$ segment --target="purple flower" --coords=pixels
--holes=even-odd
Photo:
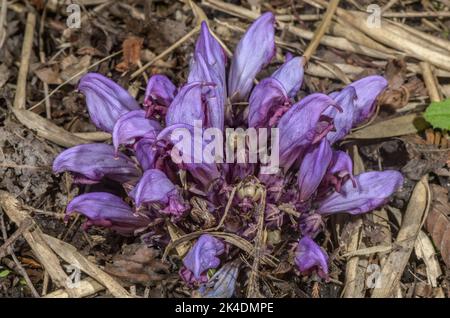
[[[196,278],[191,270],[190,270],[184,266],[182,266],[179,271],[179,274],[183,281],[191,288],[208,282],[208,277],[207,273],[202,274],[199,278]]]
[[[325,190],[329,190],[332,186],[339,193],[343,182],[350,178],[354,186],[356,187],[356,183],[352,174],[353,168],[353,164],[351,159],[348,154],[342,151],[333,151],[332,159],[327,171],[324,177],[321,185]]]
[[[333,127],[331,120],[328,116],[322,115],[325,110],[331,106],[337,107],[334,100],[327,95],[316,93],[303,98],[300,102],[292,106],[282,117],[278,125],[280,142],[279,148],[280,158],[280,164],[286,171],[302,154],[310,145],[319,142]]]
[[[234,102],[245,101],[248,97],[251,89],[253,85],[253,81],[261,69],[269,63],[275,54],[274,28],[275,18],[271,12],[267,12],[259,17],[250,27],[238,44],[235,50],[231,64],[228,82],[228,95]]]
[[[397,171],[387,170],[380,172],[369,172],[363,173],[355,177],[356,187],[353,185],[352,180],[348,180],[343,184],[340,192],[334,192],[320,202],[316,212],[325,215],[342,212],[353,214],[361,214],[372,210],[386,203],[391,195],[403,184],[403,176]]]
[[[133,161],[126,156],[120,153],[116,154],[113,146],[96,142],[95,144],[83,144],[68,149],[59,154],[53,163],[53,172],[58,173],[65,171],[69,171],[73,173],[75,178],[75,182],[82,183],[98,183],[101,179],[106,178],[123,183],[139,177],[140,174]]]
[[[140,108],[136,100],[122,87],[110,79],[98,73],[88,73],[81,78],[78,88],[85,96],[87,105],[91,120],[98,128],[107,132],[112,132],[114,125],[120,116],[128,111],[141,109]]]
[[[165,114],[166,108],[170,105],[174,98],[176,94],[177,90],[174,84],[164,75],[156,74],[151,77],[148,82],[146,89],[144,101],[144,107],[147,111],[147,117],[151,117],[154,111],[159,111]]]
[[[202,97],[202,88],[206,85],[214,85],[201,82],[193,82],[183,86],[169,107],[165,119],[167,127],[177,124],[185,124],[193,127],[195,125],[195,121],[201,121],[204,127],[210,127],[208,119],[205,112],[205,102]]]
[[[324,279],[328,279],[328,257],[324,251],[309,237],[305,236],[299,241],[296,252],[295,259],[295,263],[302,274],[309,274],[314,271],[316,271],[318,275]]]
[[[324,138],[319,144],[311,146],[305,154],[301,163],[298,176],[299,196],[300,201],[303,202],[307,200],[315,193],[325,174],[332,157],[332,150],[327,139]]]
[[[174,184],[172,183],[162,171],[155,169],[148,169],[144,174],[130,194],[130,195],[134,200],[137,207],[141,207],[144,203],[148,204],[157,203],[166,207],[159,212],[179,217],[188,209]]]
[[[329,95],[331,96],[342,109],[342,112],[340,112],[335,108],[330,108],[324,113],[332,118],[335,127],[335,131],[330,131],[327,136],[327,137],[331,144],[344,138],[350,131],[353,126],[356,108],[355,102],[356,96],[356,90],[352,86],[348,86],[338,93],[333,93]]]
[[[220,178],[221,175],[215,162],[209,162],[203,158],[203,153],[207,144],[203,138],[195,138],[196,134],[194,129],[192,126],[181,124],[166,127],[158,136],[158,140],[164,140],[173,146],[171,154],[177,153],[181,162],[179,166],[184,169],[188,170],[195,179],[206,188],[216,179]],[[203,132],[199,127],[199,134],[203,134]],[[214,161],[213,158],[208,158],[208,160]]]
[[[292,98],[295,97],[303,82],[304,70],[303,66],[304,58],[300,57],[290,58],[288,57],[285,63],[273,73],[271,77],[277,79],[282,85],[287,93],[288,96]]]
[[[255,87],[250,96],[249,105],[248,126],[257,128],[264,127],[270,127],[275,125],[283,114],[289,108],[290,102],[285,90],[280,82],[274,78],[265,78]]]
[[[349,86],[353,87],[356,91],[357,98],[355,102],[356,109],[355,113],[354,122],[354,127],[365,121],[372,115],[375,109],[376,102],[375,104],[376,99],[388,85],[388,83],[384,77],[376,75],[368,76],[352,83]]]
[[[118,119],[114,127],[112,136],[113,142],[114,147],[117,153],[120,144],[130,144],[134,143],[135,139],[138,138],[143,137],[144,135],[156,137],[161,130],[160,124],[154,120],[147,119],[145,115],[145,111],[141,110],[135,110],[124,114]]]
[[[203,273],[209,269],[213,268],[217,268],[220,264],[220,259],[218,258],[224,251],[225,246],[220,240],[208,234],[202,234],[199,238],[195,244],[188,253],[183,260],[184,266],[193,272],[195,278],[200,278]]]
[[[88,220],[84,225],[85,229],[91,226],[97,226],[109,228],[125,236],[132,235],[135,230],[146,227],[149,223],[149,219],[145,216],[138,214],[134,214],[131,208],[120,198],[112,194],[103,192],[94,192],[77,196],[68,204],[66,212],[66,219],[73,213],[77,212],[82,214],[88,218]]]
[[[144,171],[150,169],[155,169],[159,153],[159,148],[156,146],[154,138],[148,138],[144,137],[134,144],[135,155],[140,165]]]

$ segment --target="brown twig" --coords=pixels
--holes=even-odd
[[[19,260],[17,258],[11,245],[7,249],[9,254],[12,258],[16,266],[17,270],[24,279],[31,292],[35,298],[40,298],[40,296],[30,279],[26,271],[23,267]],[[0,222],[2,234],[4,240],[6,246],[6,244],[8,240],[6,228],[4,221],[3,214],[2,212],[0,215]],[[30,221],[26,227],[30,227],[31,223]],[[10,243],[13,244],[15,240]],[[22,232],[24,231],[23,229]]]
[[[132,74],[130,79],[132,80],[134,79],[143,73],[148,68],[156,62],[169,54],[178,47],[189,39],[194,35],[200,30],[200,26],[198,25],[190,31],[185,35],[169,47],[153,59],[141,67],[133,73]]]
[[[331,0],[327,8],[321,23],[316,31],[312,40],[306,49],[303,55],[304,57],[304,63],[306,64],[310,59],[316,50],[319,44],[321,39],[325,33],[330,24],[334,14],[339,4],[339,0]]]
[[[423,80],[424,80],[426,88],[428,92],[431,102],[438,102],[441,100],[441,96],[439,92],[437,81],[437,80],[433,72],[431,65],[427,62],[420,62],[419,64],[422,71]]]
[[[26,100],[26,96],[27,76],[30,63],[33,41],[34,29],[35,31],[36,17],[33,12],[29,12],[27,16],[26,26],[22,49],[21,54],[21,59],[17,82],[16,94],[15,95],[14,104],[13,104],[16,109],[25,109]]]

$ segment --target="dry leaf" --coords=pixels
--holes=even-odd
[[[128,71],[132,65],[133,66],[138,65],[140,61],[141,50],[143,42],[143,38],[132,36],[124,40],[122,45],[123,51],[123,61],[116,65],[116,70],[123,72]]]
[[[450,268],[450,206],[448,200],[448,190],[443,187],[435,185],[431,185],[432,197],[432,201],[429,213],[426,222],[426,229],[430,234],[437,248],[441,253],[443,259],[446,265]]]
[[[47,68],[41,68],[37,70],[34,72],[39,79],[45,83],[51,85],[57,85],[62,83],[63,82],[60,76],[59,72],[56,71],[49,67],[45,67]]]

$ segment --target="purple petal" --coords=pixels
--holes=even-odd
[[[337,192],[341,192],[341,188],[342,184],[350,178],[355,187],[356,183],[352,173],[353,169],[353,164],[352,160],[346,152],[340,151],[333,151],[333,156],[330,164],[321,185],[322,193],[327,193],[332,186]]]
[[[286,59],[286,62],[282,65],[272,74],[272,78],[277,79],[282,85],[286,91],[288,96],[292,98],[295,97],[302,84],[304,75],[304,70],[303,65],[304,57],[296,57],[294,58]]]
[[[201,89],[201,96],[205,103],[203,111],[205,116],[203,124],[205,128],[214,127],[223,130],[224,122],[224,108],[226,98],[225,91],[225,87],[219,75],[214,70],[211,65],[207,64],[202,55],[198,54],[197,53],[191,65],[191,71],[189,77],[189,82],[206,83],[212,83],[215,85],[203,85]]]
[[[403,176],[397,171],[388,170],[380,172],[371,172],[363,173],[355,177],[356,185],[355,188],[351,180],[347,180],[343,185],[340,193],[335,192],[320,202],[318,207],[317,212],[325,215],[342,212],[353,214],[361,214],[372,210],[386,203],[391,195],[403,184]]]
[[[113,142],[116,152],[121,144],[130,144],[134,143],[135,139],[141,137],[145,135],[153,135],[155,139],[157,135],[161,130],[161,126],[157,121],[146,118],[145,111],[141,110],[137,110],[126,113],[119,118],[116,123],[114,127],[112,136]]]
[[[329,164],[332,158],[332,150],[327,139],[324,138],[319,144],[311,146],[305,154],[302,160],[298,176],[298,181],[300,201],[303,202],[309,199],[317,189],[323,178],[327,170]]]
[[[151,138],[141,138],[134,146],[135,154],[138,161],[144,171],[156,168],[156,162],[159,154],[157,146],[155,144],[155,139]]]
[[[206,121],[207,117],[205,111],[206,106],[202,98],[202,87],[206,85],[212,85],[201,82],[193,82],[183,86],[178,94],[168,108],[165,120],[166,122],[166,126],[171,126],[177,124],[184,124],[194,126],[196,121],[200,121],[206,127],[208,123]]]
[[[165,75],[156,74],[151,77],[148,82],[146,89],[144,101],[144,105],[147,111],[147,118],[155,110],[159,107],[165,108],[169,107],[175,96],[177,91],[176,87]]]
[[[130,195],[134,200],[137,207],[139,207],[146,202],[148,204],[155,203],[163,204],[166,208],[160,212],[180,217],[187,209],[176,187],[167,177],[162,171],[155,169],[148,169],[144,174],[130,194]]]
[[[350,84],[356,91],[357,100],[355,101],[356,109],[353,126],[356,126],[365,121],[372,115],[375,109],[375,104],[376,99],[382,92],[386,88],[388,84],[387,80],[381,76],[376,75],[363,78]]]
[[[126,156],[120,153],[116,154],[113,146],[96,142],[95,144],[83,144],[68,149],[59,154],[53,163],[53,170],[56,174],[67,170],[75,174],[76,180],[80,183],[98,183],[102,178],[106,178],[123,183],[136,178],[140,175],[133,161]]]
[[[195,244],[188,253],[183,260],[183,264],[190,270],[194,273],[194,277],[198,279],[201,275],[203,273],[209,269],[213,268],[217,268],[220,264],[220,260],[217,256],[223,254],[225,246],[220,240],[208,234],[202,234]]]
[[[266,66],[271,60],[275,54],[274,28],[275,18],[271,12],[267,12],[259,17],[250,27],[238,44],[235,50],[232,61],[228,81],[228,96],[235,102],[243,101],[247,100],[251,89],[253,85],[253,81],[262,68]]]
[[[131,208],[120,198],[112,194],[103,192],[95,192],[81,195],[74,198],[67,207],[66,218],[73,213],[77,212],[82,214],[88,218],[88,221],[83,225],[87,228],[93,225],[110,228],[115,231],[123,235],[132,235],[136,229],[146,227],[149,223],[149,219],[142,215],[134,214]]]
[[[311,238],[306,236],[301,239],[300,240],[296,251],[295,262],[299,269],[302,274],[309,274],[314,271],[317,271],[317,274],[324,279],[328,279],[328,257],[321,247],[314,242]]]
[[[248,123],[249,127],[254,127],[256,128],[272,126],[277,123],[282,114],[287,111],[289,104],[289,99],[284,88],[279,81],[273,78],[266,78],[256,85],[250,96],[249,103],[249,108]]]
[[[325,114],[332,118],[335,127],[335,131],[330,131],[327,136],[327,137],[331,144],[344,138],[350,131],[353,125],[354,118],[356,109],[355,98],[356,100],[356,90],[352,86],[348,86],[338,93],[330,95],[342,109],[342,112],[340,112],[335,108],[331,108],[326,111]]]
[[[228,263],[221,267],[211,278],[205,285],[200,287],[199,291],[203,298],[230,298],[234,295],[235,291],[236,283],[238,276],[239,267],[240,266],[233,262],[232,263]]]
[[[100,129],[108,132],[112,132],[114,125],[120,116],[128,111],[141,109],[140,108],[136,100],[122,87],[110,79],[98,73],[88,73],[82,77],[79,83],[78,88],[85,96],[90,117],[94,124]]]
[[[329,117],[321,114],[329,107],[335,105],[335,101],[326,95],[317,93],[308,96],[304,98],[298,103],[292,106],[282,117],[278,125],[280,143],[279,147],[280,157],[280,164],[286,171],[293,164],[310,145],[319,141],[331,130],[333,126]]]

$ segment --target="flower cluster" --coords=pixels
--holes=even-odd
[[[228,200],[232,203],[222,225],[225,232],[231,232],[251,241],[257,233],[258,207],[264,206],[264,225],[267,229],[284,233],[295,233],[298,244],[294,259],[300,273],[314,272],[326,279],[328,275],[328,256],[314,240],[323,229],[326,216],[337,213],[362,214],[383,205],[404,181],[398,171],[367,172],[354,176],[351,158],[346,152],[334,149],[334,145],[348,134],[352,128],[366,121],[374,112],[376,98],[388,84],[382,76],[368,76],[351,84],[340,91],[329,94],[315,93],[295,101],[303,80],[303,58],[288,55],[285,62],[271,75],[254,86],[255,78],[262,69],[270,63],[275,53],[274,28],[275,19],[272,13],[265,13],[252,24],[238,44],[231,61],[227,75],[227,57],[222,47],[210,32],[206,23],[202,24],[191,63],[187,83],[178,88],[164,75],[154,75],[149,79],[142,106],[122,87],[100,74],[90,73],[81,78],[78,89],[84,94],[91,119],[98,128],[112,134],[112,144],[83,144],[64,151],[54,160],[54,172],[70,171],[76,183],[91,184],[108,180],[123,192],[122,197],[106,192],[84,193],[71,201],[67,208],[67,216],[75,212],[83,214],[88,220],[84,225],[107,227],[123,235],[132,235],[144,232],[154,245],[165,246],[170,239],[166,226],[168,221],[186,233],[216,226],[224,215]],[[259,164],[197,162],[175,163],[171,158],[171,153],[178,144],[172,133],[178,127],[193,129],[197,121],[202,122],[203,129],[216,128],[223,132],[225,128],[277,128],[279,132],[279,164],[281,168],[276,174],[262,174]],[[221,261],[229,260],[233,247],[211,234],[201,235],[184,258],[180,274],[188,284],[206,283],[208,270],[220,267]],[[299,214],[294,226],[281,206],[289,206]],[[201,202],[202,213],[194,213],[193,202]],[[232,198],[231,193],[237,187],[237,195]],[[274,246],[266,246],[268,253]]]

